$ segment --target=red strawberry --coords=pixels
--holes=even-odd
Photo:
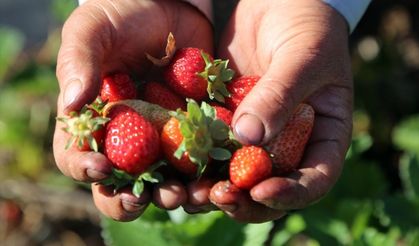
[[[260,77],[256,76],[242,76],[237,78],[236,78],[229,83],[227,85],[227,89],[230,93],[230,97],[226,97],[225,99],[225,103],[227,108],[234,112],[245,97],[256,84],[259,81]]]
[[[300,104],[297,108],[280,133],[265,146],[270,153],[274,166],[279,174],[286,174],[296,169],[301,161],[305,148],[305,146],[311,134],[314,122],[315,113],[313,108],[307,104]]]
[[[133,109],[139,114],[145,118],[153,124],[157,129],[159,133],[164,125],[171,117],[168,110],[158,105],[154,104],[142,100],[136,99],[138,100],[125,100],[117,102],[107,103],[103,110],[103,115],[107,116],[113,108],[119,105],[124,105],[128,106]]]
[[[171,163],[177,169],[182,172],[190,175],[195,174],[200,177],[207,165],[212,159],[221,160],[228,160],[231,156],[230,152],[224,148],[226,143],[229,139],[230,135],[229,127],[222,122],[216,120],[216,116],[215,109],[203,102],[200,107],[195,101],[190,100],[187,106],[188,112],[177,111],[169,121],[165,124],[161,133],[161,144],[164,155]]]
[[[164,74],[165,79],[168,84],[175,92],[184,97],[193,99],[199,101],[206,99],[208,96],[212,99],[214,98],[223,102],[223,97],[229,95],[224,83],[232,79],[233,71],[227,68],[228,61],[216,60],[202,50],[197,48],[183,48],[176,51],[176,52]]]
[[[230,166],[229,170],[230,174],[230,179],[233,184],[242,189],[250,189],[258,183],[271,176],[272,168],[272,162],[267,152],[263,148],[255,146],[244,146],[236,151],[230,161]]]
[[[103,101],[114,102],[127,99],[133,99],[137,98],[137,89],[134,80],[132,80],[130,76],[126,74],[122,73],[115,73],[117,74],[110,75],[105,77],[102,82],[102,88],[101,86],[100,96]]]
[[[172,91],[164,85],[160,83],[156,82],[149,82],[145,84],[144,93],[144,100],[151,103],[159,105],[164,108],[171,110],[175,110],[179,108],[186,111],[186,101]]]
[[[106,132],[104,148],[104,153],[114,165],[116,168],[131,174],[138,174],[146,170],[149,166],[155,162],[159,155],[159,151],[160,147],[159,142],[159,136],[155,127],[147,120],[133,109],[124,105],[116,105],[111,110],[108,115],[111,119],[106,126]]]
[[[228,109],[216,103],[210,103],[211,106],[215,109],[216,113],[216,117],[221,120],[229,126],[230,126],[233,117],[233,113]]]

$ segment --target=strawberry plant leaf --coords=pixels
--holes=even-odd
[[[273,227],[273,222],[264,222],[266,223],[256,224],[247,224],[244,229],[245,239],[243,246],[247,246],[262,245],[266,242],[269,236],[270,232]]]
[[[405,150],[410,152],[419,153],[419,115],[415,115],[408,118],[404,120],[395,127],[392,134],[394,144],[401,149]]]
[[[400,166],[399,170],[400,172],[400,176],[403,186],[406,197],[415,200],[419,201],[419,159],[418,154],[406,154],[402,156],[400,162]]]
[[[1,82],[12,64],[14,63],[18,56],[21,51],[22,51],[24,42],[24,36],[18,31],[14,29],[2,27],[0,29],[0,65],[1,63],[0,70],[0,82]]]

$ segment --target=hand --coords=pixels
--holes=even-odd
[[[57,76],[60,88],[60,93],[57,104],[58,117],[80,108],[95,99],[99,91],[101,77],[113,72],[137,72],[140,76],[147,71],[150,64],[145,58],[145,52],[157,57],[163,54],[167,36],[171,31],[176,38],[177,47],[193,46],[212,52],[212,28],[207,19],[196,9],[181,1],[154,1],[132,0],[121,1],[99,0],[89,0],[74,11],[64,25],[62,32],[62,42],[58,56],[57,65]],[[99,210],[108,216],[116,220],[133,220],[142,213],[153,196],[158,197],[159,192],[172,192],[173,196],[164,196],[156,201],[160,206],[169,208],[178,206],[186,200],[186,189],[176,181],[170,181],[157,188],[153,195],[146,191],[141,197],[137,198],[127,189],[115,194],[110,189],[94,182],[107,178],[111,171],[111,165],[108,159],[101,153],[78,151],[75,147],[65,151],[65,145],[69,135],[61,130],[63,124],[57,123],[53,145],[56,162],[60,170],[66,175],[83,182],[93,182],[92,190],[95,203]]]
[[[215,185],[211,192],[210,200],[234,219],[247,222],[260,222],[280,218],[288,210],[303,208],[318,200],[330,190],[340,174],[346,151],[350,143],[352,124],[352,98],[353,88],[348,47],[348,29],[344,19],[337,12],[321,1],[313,0],[274,1],[241,0],[238,5],[227,27],[220,44],[219,57],[230,59],[230,63],[239,74],[250,75],[260,75],[261,79],[235,112],[233,122],[236,137],[243,143],[256,144],[264,144],[279,132],[296,106],[303,101],[313,106],[316,113],[315,123],[312,135],[307,146],[304,158],[299,169],[286,177],[272,177],[260,183],[247,192],[239,191],[231,187],[229,183],[223,181]]]

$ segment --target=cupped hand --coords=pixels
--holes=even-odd
[[[212,52],[212,29],[210,23],[198,10],[181,1],[156,1],[130,0],[122,1],[100,0],[89,0],[74,11],[65,23],[62,32],[62,41],[57,60],[57,73],[60,89],[57,105],[58,117],[63,116],[72,111],[77,111],[84,105],[93,101],[99,92],[101,77],[114,72],[124,72],[135,73],[141,77],[149,68],[150,64],[145,57],[145,52],[157,57],[163,55],[167,36],[171,31],[176,39],[177,47],[193,46]],[[83,182],[92,182],[92,190],[95,203],[99,210],[106,215],[116,220],[132,220],[140,215],[153,197],[149,192],[146,192],[138,199],[127,189],[115,193],[110,189],[95,182],[107,177],[111,171],[111,162],[101,153],[79,151],[75,148],[64,149],[69,136],[61,130],[63,124],[58,121],[55,132],[53,148],[57,166],[66,175]],[[165,196],[157,202],[163,207],[174,208],[184,202],[186,191],[182,185],[175,181],[164,184],[153,193],[166,192],[169,186],[174,196]]]
[[[261,182],[248,191],[237,190],[227,182],[221,181],[213,187],[210,197],[212,202],[234,219],[247,222],[259,222],[277,219],[284,215],[287,210],[301,209],[319,200],[332,188],[340,174],[346,152],[349,147],[352,127],[352,106],[353,88],[348,47],[348,29],[344,18],[326,4],[319,0],[269,1],[241,0],[238,5],[227,27],[220,44],[219,53],[220,58],[228,58],[239,75],[260,75],[261,79],[239,106],[234,115],[233,126],[236,137],[242,142],[248,144],[265,144],[282,129],[290,115],[299,103],[305,102],[313,106],[316,113],[314,128],[299,169],[285,177],[273,177]]]

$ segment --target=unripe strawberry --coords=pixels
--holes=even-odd
[[[265,147],[270,154],[276,170],[277,174],[286,174],[296,169],[300,163],[304,153],[306,145],[310,137],[314,123],[315,111],[310,105],[302,103],[296,109],[280,133],[269,142]]]

